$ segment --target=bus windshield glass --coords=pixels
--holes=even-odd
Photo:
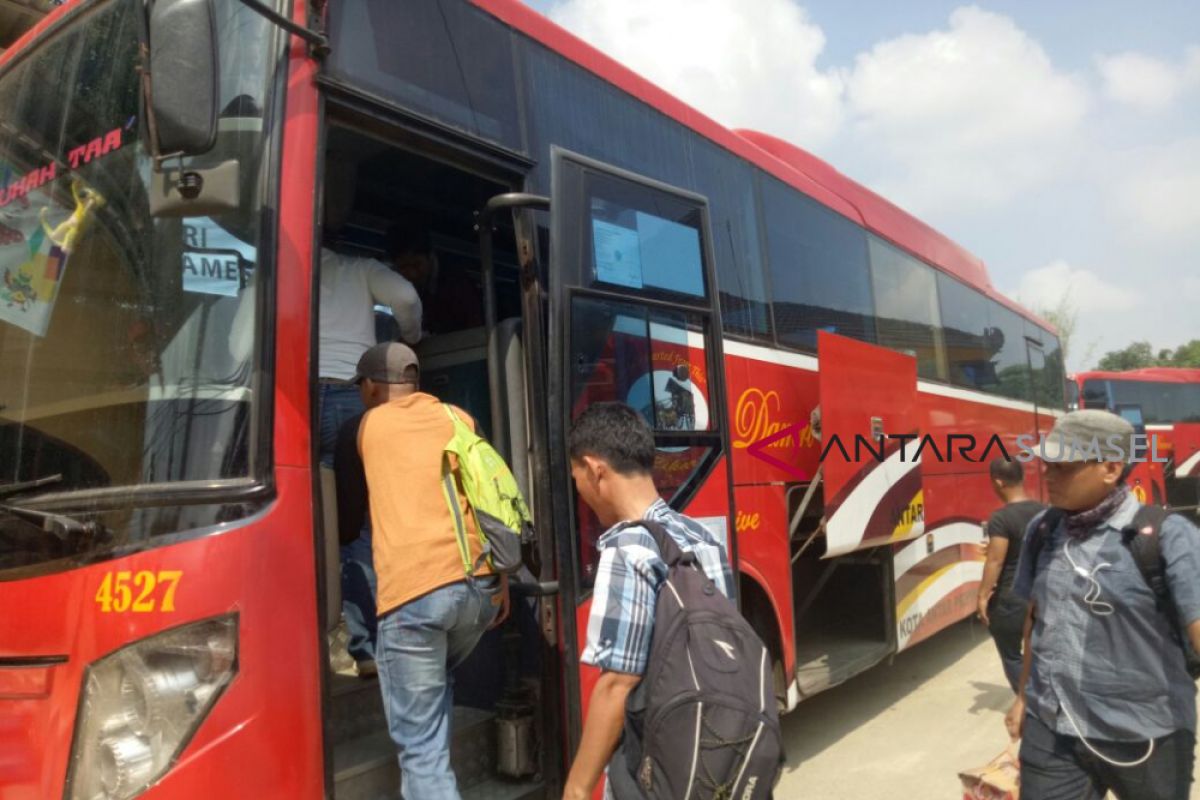
[[[151,158],[141,116],[138,40],[141,0],[109,0],[80,9],[13,59],[0,74],[0,445],[0,488],[59,475],[42,491],[55,494],[92,490],[135,491],[160,484],[209,486],[259,475],[256,410],[267,392],[258,369],[261,322],[255,288],[266,268],[260,249],[269,89],[277,66],[276,28],[235,0],[215,3],[221,74],[216,145],[210,152],[190,160],[199,170],[236,159],[240,197],[236,209],[209,216],[155,218],[150,215]]]

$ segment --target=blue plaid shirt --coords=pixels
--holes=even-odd
[[[1070,540],[1070,560],[1065,550],[1068,541],[1063,522],[1048,536],[1034,565],[1029,551],[1033,535],[1025,535],[1013,593],[1037,604],[1032,640],[1032,670],[1026,689],[1027,711],[1061,735],[1111,741],[1143,741],[1183,730],[1196,731],[1196,686],[1186,671],[1183,652],[1122,538],[1122,529],[1131,524],[1139,505],[1132,494],[1108,519],[1096,526],[1085,540]],[[1159,534],[1168,585],[1184,625],[1200,619],[1200,531],[1187,520],[1177,515],[1166,517]],[[1077,566],[1093,576],[1101,588],[1097,600],[1113,607],[1110,615],[1097,614],[1084,600],[1093,584],[1075,570]],[[1030,523],[1030,532],[1040,522],[1041,514]]]
[[[652,536],[644,527],[631,526],[621,530],[618,524],[598,538],[597,547],[600,552],[582,662],[607,670],[637,675],[643,674],[647,664],[653,631],[657,594],[666,578],[668,569],[660,556]],[[660,497],[642,516],[663,525],[683,551],[693,553],[704,572],[727,597],[733,584],[733,576],[724,548],[707,528],[696,521],[673,510]]]

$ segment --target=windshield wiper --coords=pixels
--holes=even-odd
[[[62,482],[63,476],[61,472],[32,480],[0,485],[0,498],[10,497],[32,489],[40,488],[44,486],[56,484]]]
[[[104,526],[94,521],[83,521],[68,515],[38,510],[10,503],[0,503],[0,511],[39,526],[45,532],[49,533],[65,544],[78,543],[86,548],[107,532]],[[38,481],[27,482],[25,489],[54,482],[47,477]],[[11,485],[3,488],[14,491],[16,485]],[[61,475],[51,477],[61,480]],[[10,490],[9,494],[16,493]]]

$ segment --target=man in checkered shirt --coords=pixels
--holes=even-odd
[[[626,522],[649,518],[662,524],[683,551],[693,553],[706,574],[727,597],[734,579],[722,544],[703,525],[669,508],[659,495],[651,477],[656,453],[652,432],[641,416],[627,405],[609,402],[590,405],[574,422],[569,437],[571,471],[579,495],[608,529],[596,543],[600,552],[582,661],[603,670],[592,692],[580,746],[564,787],[564,800],[588,800],[620,741],[627,699],[646,669],[654,626],[655,601],[668,572],[650,533],[640,526],[619,527]]]

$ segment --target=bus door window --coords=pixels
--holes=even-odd
[[[594,402],[622,401],[640,412],[656,433],[712,430],[703,319],[698,315],[682,312],[650,310],[642,306],[577,296],[572,303],[572,349],[570,357],[572,377],[572,417]],[[694,476],[702,474],[717,451],[711,446],[686,444],[659,446],[655,464],[655,483],[667,500],[688,486]],[[580,501],[575,508],[580,526],[580,553],[584,582],[590,585],[597,557],[595,543],[603,531],[588,507]]]

